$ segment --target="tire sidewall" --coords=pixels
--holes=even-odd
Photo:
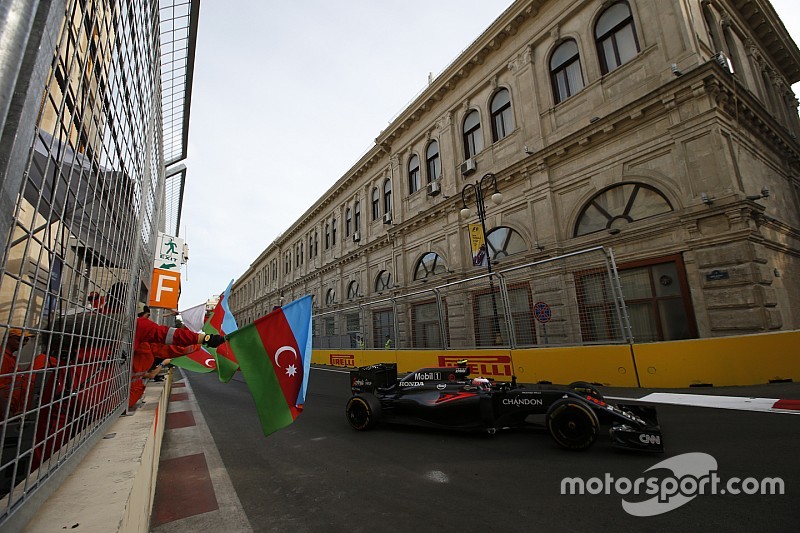
[[[572,399],[561,399],[553,404],[548,411],[546,417],[547,429],[551,436],[559,446],[571,450],[585,450],[592,446],[596,440],[599,433],[599,420],[592,408]],[[577,416],[582,428],[581,434],[574,440],[560,434],[559,427],[561,419],[566,416]]]
[[[374,395],[367,393],[362,393],[354,396],[349,399],[346,406],[346,417],[352,428],[360,431],[364,431],[375,427],[380,417],[380,404],[378,400]],[[365,416],[365,420],[361,423],[354,421],[351,415],[353,410],[361,411]]]

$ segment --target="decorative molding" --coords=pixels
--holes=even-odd
[[[524,63],[529,63],[532,65],[535,63],[534,58],[534,47],[532,44],[528,44],[525,48],[521,55]]]
[[[720,24],[723,29],[730,29],[732,26],[732,22],[731,17],[727,10],[723,9],[719,12],[721,17]]]
[[[560,38],[560,26],[557,22],[550,31],[550,36],[553,41],[557,42]]]

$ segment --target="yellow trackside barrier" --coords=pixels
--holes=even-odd
[[[586,346],[508,350],[499,349],[449,350],[313,350],[312,363],[351,368],[383,362],[397,362],[398,372],[403,373],[426,367],[454,366],[459,359],[468,359],[472,376],[478,375],[508,382],[514,373],[520,383],[548,382],[566,384],[575,381],[586,381],[614,387],[683,388],[698,385],[724,386],[761,384],[784,380],[800,381],[800,331],[791,331],[741,336],[629,345]]]
[[[353,367],[364,366],[384,362],[396,362],[400,373],[409,372],[426,367],[433,367],[456,366],[457,361],[461,359],[468,359],[471,367],[471,375],[480,375],[504,381],[510,381],[513,370],[511,351],[506,349],[464,350],[369,350],[340,349],[336,350],[313,350],[312,362],[316,364],[345,367]]]
[[[634,349],[641,385],[650,388],[674,388],[708,384],[718,386],[762,384],[778,380],[800,380],[800,331],[791,331],[741,336],[641,344],[634,345]]]
[[[513,350],[512,355],[518,381],[525,383],[536,383],[542,381],[561,384],[567,384],[574,381],[584,381],[617,387],[638,387],[630,345],[603,345],[594,346],[525,349]]]
[[[348,348],[336,349],[313,350],[312,359],[312,363],[316,364],[352,368],[374,364],[380,362],[396,362],[396,350],[364,350]]]
[[[467,359],[470,367],[470,377],[481,376],[501,381],[510,381],[513,373],[513,364],[510,349],[492,349],[458,350],[425,350],[419,351],[405,350],[397,350],[398,372],[407,372],[426,367],[446,367],[455,366],[459,360]]]
[[[565,348],[549,348],[518,350],[489,349],[455,350],[314,350],[312,362],[325,365],[351,367],[363,366],[381,362],[397,362],[399,373],[408,372],[426,367],[455,366],[458,360],[467,358],[473,376],[482,376],[501,381],[510,381],[515,371],[519,382],[535,383],[539,381],[549,381],[555,383],[568,383],[574,381],[589,381],[611,386],[632,387],[637,386],[629,345],[617,346],[600,346]]]

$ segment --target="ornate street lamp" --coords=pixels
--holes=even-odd
[[[494,323],[495,339],[495,344],[500,344],[502,339],[499,324],[499,320],[494,290],[492,268],[492,259],[488,244],[485,220],[486,214],[486,209],[484,201],[485,197],[485,189],[492,189],[491,199],[495,205],[501,205],[503,198],[498,188],[496,176],[492,173],[487,173],[479,180],[474,183],[467,184],[463,187],[461,192],[463,208],[460,210],[461,220],[467,220],[472,214],[467,202],[468,193],[472,193],[481,225],[486,255],[485,255],[489,279]]]

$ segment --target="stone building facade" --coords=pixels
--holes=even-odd
[[[496,179],[483,180],[487,198],[497,189],[504,195],[501,205],[486,202],[486,238],[491,259],[504,267],[602,245],[614,249],[635,337],[640,342],[800,329],[800,123],[791,84],[800,80],[800,52],[767,0],[520,0],[511,5],[376,138],[373,147],[254,261],[233,286],[231,306],[241,324],[249,323],[282,302],[311,292],[318,312],[420,288],[423,281],[448,282],[475,274],[467,224],[478,223],[470,191],[465,202],[473,207],[471,217],[461,217],[464,187],[491,173]]]

